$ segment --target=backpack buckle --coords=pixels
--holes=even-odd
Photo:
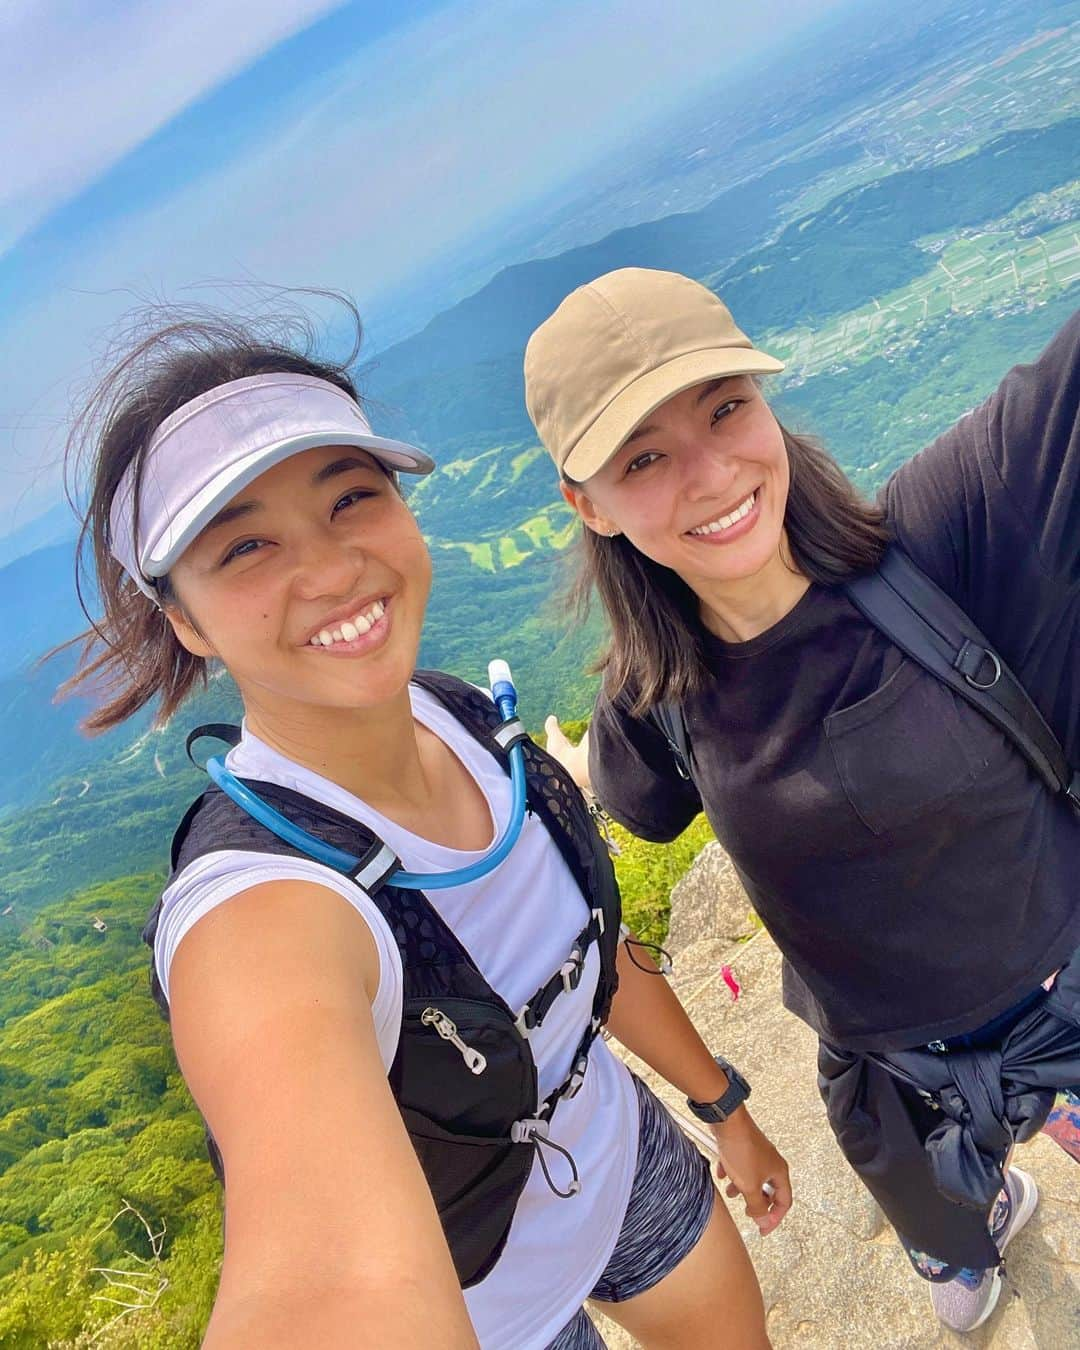
[[[561,1097],[568,1100],[576,1096],[582,1087],[588,1065],[588,1058],[587,1053],[582,1053],[575,1061],[570,1075],[560,1093]]]
[[[584,954],[579,946],[574,946],[570,956],[560,969],[559,974],[562,980],[564,992],[568,993],[574,991],[579,986],[584,966]]]

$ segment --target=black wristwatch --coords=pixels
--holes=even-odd
[[[726,1092],[716,1101],[709,1103],[701,1103],[688,1098],[687,1105],[694,1115],[708,1123],[721,1123],[727,1120],[739,1106],[743,1104],[750,1094],[750,1087],[746,1079],[723,1056],[717,1055],[713,1058],[729,1079],[729,1086]]]

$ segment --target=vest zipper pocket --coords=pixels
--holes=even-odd
[[[456,1023],[439,1009],[429,1006],[424,1009],[420,1019],[423,1025],[433,1027],[440,1037],[457,1048],[461,1054],[467,1068],[475,1075],[483,1074],[487,1066],[486,1057],[480,1052],[467,1045],[459,1035]]]

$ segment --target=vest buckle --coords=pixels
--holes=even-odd
[[[579,986],[584,966],[584,954],[581,948],[575,945],[571,952],[570,956],[560,969],[559,973],[562,980],[564,992],[568,993],[574,990]]]
[[[571,1073],[559,1095],[563,1098],[569,1100],[576,1096],[582,1087],[588,1065],[588,1058],[587,1053],[582,1053],[575,1061]]]

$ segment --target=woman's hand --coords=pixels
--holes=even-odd
[[[565,735],[555,715],[549,715],[545,721],[544,727],[547,738],[547,751],[567,769],[576,785],[583,791],[591,791],[588,764],[588,731],[583,735],[579,744],[575,746]]]
[[[743,1196],[747,1215],[753,1219],[762,1235],[772,1232],[784,1218],[791,1206],[792,1196],[788,1167],[783,1157],[756,1125],[745,1106],[740,1106],[726,1121],[711,1125],[719,1151],[718,1177],[729,1179],[726,1194],[731,1197]]]

